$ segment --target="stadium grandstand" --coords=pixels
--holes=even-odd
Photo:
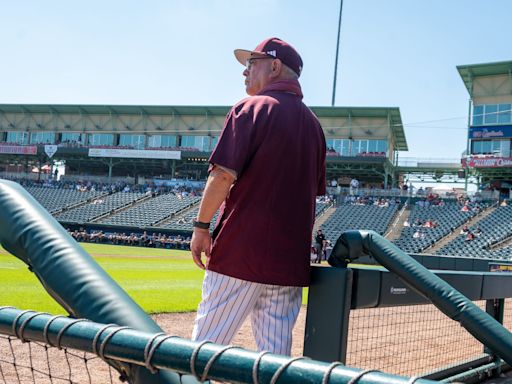
[[[190,238],[192,220],[196,212],[208,170],[207,160],[218,139],[229,106],[146,106],[42,105],[0,104],[0,177],[18,181],[64,226],[84,240],[90,232],[103,235],[91,237],[96,241],[143,235],[185,240]],[[467,254],[477,249],[485,256],[507,257],[509,232],[495,225],[490,232],[486,226],[499,213],[508,211],[503,207],[496,209],[499,200],[507,204],[512,184],[512,162],[510,152],[512,133],[510,82],[509,72],[512,62],[457,66],[458,71],[470,95],[470,110],[467,148],[460,160],[399,158],[399,153],[408,150],[399,107],[311,107],[322,123],[328,147],[327,159],[328,195],[317,200],[317,227],[323,229],[332,245],[344,230],[367,229],[385,235],[407,253]],[[459,189],[442,194],[421,189],[412,191],[412,179],[441,182],[477,180],[479,189],[475,199]],[[471,233],[478,229],[483,232],[474,242],[453,238],[465,224]],[[166,244],[162,242],[129,241],[130,244]],[[501,222],[507,222],[507,216],[500,216]]]
[[[512,271],[512,154],[512,61],[458,66],[457,70],[469,93],[468,140],[462,156],[456,159],[409,159],[398,155],[409,148],[398,107],[311,107],[321,122],[326,137],[328,192],[317,199],[315,229],[322,229],[327,239],[320,260],[329,259],[330,265],[343,268],[314,268],[314,282],[321,280],[323,286],[312,284],[309,306],[323,302],[324,313],[309,311],[310,334],[306,331],[304,352],[322,361],[340,359],[369,369],[377,364],[363,359],[369,354],[353,338],[362,335],[362,345],[385,344],[380,338],[372,344],[370,328],[348,328],[349,310],[360,310],[350,320],[350,327],[367,323],[372,310],[391,311],[398,317],[396,306],[430,305],[429,309],[404,313],[406,318],[430,316],[434,305],[450,318],[459,321],[481,344],[470,350],[461,350],[455,330],[437,338],[443,342],[451,338],[452,345],[443,350],[436,344],[430,357],[421,356],[399,366],[383,365],[393,373],[438,380],[473,369],[475,360],[483,365],[482,372],[501,371],[506,355],[512,361],[498,337],[487,338],[488,331],[496,331],[479,312],[482,307],[494,319],[504,323],[505,299],[510,300],[512,292],[500,292],[501,279],[487,271]],[[44,207],[30,207],[30,198],[18,206],[7,198],[0,202],[5,210],[24,210],[23,221],[30,223],[32,210],[41,209],[58,228],[50,228],[58,238],[63,226],[76,241],[133,246],[187,250],[208,171],[208,159],[216,144],[229,108],[225,106],[130,106],[1,104],[0,109],[0,178],[16,181]],[[50,316],[42,313],[29,316],[9,307],[0,307],[5,312],[3,328],[15,330],[7,339],[10,351],[16,336],[25,342],[23,333],[33,318]],[[329,312],[345,315],[339,335],[319,335],[327,327],[318,325],[327,318],[325,296],[336,308]],[[450,301],[454,291],[428,269],[453,283],[470,297],[463,302],[471,316],[457,312],[458,304]],[[444,183],[464,183],[466,188],[440,192],[432,188],[412,188],[411,180]],[[145,342],[141,365],[152,371],[151,358],[159,333]],[[23,261],[30,242],[16,234],[12,252]],[[386,347],[397,344],[399,354],[409,341],[400,339],[401,328],[386,341]],[[113,325],[91,324],[96,333],[92,338],[93,354],[103,331]],[[331,296],[339,289],[324,274],[336,274],[337,283],[346,282],[335,301]],[[355,261],[362,264],[378,264],[352,272],[344,267]],[[405,338],[422,337],[432,331],[428,325],[420,333],[414,328]],[[76,260],[90,262],[77,247],[72,253]],[[12,215],[4,214],[0,218],[7,229]],[[475,181],[478,190],[468,194],[468,183]],[[41,264],[35,266],[42,271],[49,265],[41,254]],[[73,311],[90,316],[88,305]],[[447,361],[447,349],[455,353],[458,360]],[[57,346],[71,323],[58,332]],[[42,330],[46,341],[52,318]],[[38,244],[45,241],[32,232],[32,240]],[[114,368],[122,371],[123,364],[109,362]],[[398,327],[416,326],[405,320]],[[60,246],[73,248],[67,242],[62,238]],[[443,317],[433,320],[437,325],[448,319]],[[331,347],[335,351],[327,356],[322,354]],[[101,344],[105,348],[112,333]],[[321,348],[313,345],[322,338]],[[40,211],[35,220],[44,220]],[[33,253],[43,253],[40,246]],[[24,320],[19,330],[18,318]],[[150,324],[148,333],[156,329]],[[213,220],[220,220],[218,211]],[[339,326],[340,318],[332,321]],[[341,246],[334,252],[337,241]]]

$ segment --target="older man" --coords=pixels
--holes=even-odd
[[[229,343],[247,316],[251,314],[253,332],[259,349],[289,355],[291,351],[291,334],[301,305],[302,287],[309,285],[310,265],[310,241],[315,215],[315,196],[325,194],[325,138],[318,119],[302,102],[302,92],[298,81],[303,65],[301,57],[291,45],[277,38],[270,38],[259,44],[255,50],[235,50],[236,59],[246,67],[243,73],[248,97],[234,106],[228,114],[218,143],[210,158],[210,172],[194,227],[191,245],[193,259],[200,268],[206,269],[203,285],[203,297],[198,309],[193,335],[193,340],[209,340],[223,344]],[[212,237],[209,231],[210,221],[220,206],[221,213]]]

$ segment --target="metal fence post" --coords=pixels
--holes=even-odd
[[[303,354],[314,359],[327,362],[338,361],[345,363],[347,350],[348,328],[352,289],[352,269],[317,266],[313,266],[309,290]]]

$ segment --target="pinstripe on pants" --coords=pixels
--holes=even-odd
[[[195,322],[192,339],[196,341],[208,340],[220,344],[228,345],[250,312],[251,314],[252,328],[258,349],[278,354],[291,355],[292,333],[300,308],[302,300],[302,287],[293,287],[263,284],[242,280],[207,270],[203,282],[202,300],[199,305]]]

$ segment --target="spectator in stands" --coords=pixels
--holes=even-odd
[[[469,231],[466,236],[465,241],[471,241],[475,239],[475,234],[474,234],[470,231]]]
[[[332,252],[333,246],[330,240],[326,240],[325,242],[324,251],[324,259],[327,260],[330,256]]]
[[[312,245],[311,247],[310,256],[310,260],[312,263],[316,263],[318,257],[317,252],[315,245]]]
[[[147,246],[149,242],[149,237],[147,233],[147,231],[144,231],[142,235],[140,236],[139,243],[140,245]]]
[[[478,228],[474,231],[474,235],[477,237],[479,237],[482,233],[482,231],[480,227],[476,227]]]
[[[353,178],[350,183],[350,195],[356,195],[358,194],[359,182],[356,178]]]
[[[425,234],[419,229],[418,229],[414,232],[413,237],[415,239],[424,238],[425,236]]]
[[[407,195],[408,190],[408,186],[407,183],[404,183],[401,188],[402,193],[400,194],[404,195]]]
[[[435,228],[437,225],[438,224],[431,219],[428,219],[423,225],[423,227],[428,228]]]
[[[412,225],[412,227],[422,227],[423,225],[422,221],[418,218],[416,218]]]
[[[257,339],[258,348],[289,355],[291,347],[291,332],[301,304],[301,287],[309,284],[310,275],[309,250],[315,210],[315,197],[326,193],[325,168],[326,144],[324,135],[317,118],[302,102],[302,94],[298,80],[302,67],[302,59],[290,45],[277,38],[264,40],[254,51],[236,50],[235,57],[247,67],[244,71],[246,91],[250,96],[239,103],[229,112],[216,147],[209,160],[211,169],[196,220],[191,244],[192,256],[198,267],[205,269],[203,300],[199,306],[192,339],[228,343],[247,315],[253,312],[253,330],[256,336],[266,321],[272,321],[280,335],[279,342],[263,332]],[[224,201],[223,211],[213,244],[209,229],[211,219]],[[232,292],[215,283],[221,281],[229,285],[236,284],[238,288]],[[250,305],[242,298],[246,293],[253,298]],[[273,296],[272,304],[263,298],[271,292]],[[206,256],[206,266],[202,259],[203,251]],[[284,148],[286,156],[281,156]],[[224,311],[226,306],[232,310]]]
[[[321,229],[318,229],[315,238],[315,247],[317,252],[317,258],[316,263],[320,263],[323,255],[324,248],[324,244],[326,240],[326,238]]]
[[[407,219],[406,219],[403,224],[404,227],[410,227],[411,225]]]
[[[465,203],[461,209],[462,212],[470,212],[470,208],[467,201],[466,203],[465,201]]]
[[[470,232],[468,226],[466,225],[464,225],[460,232],[461,235],[466,235]]]

